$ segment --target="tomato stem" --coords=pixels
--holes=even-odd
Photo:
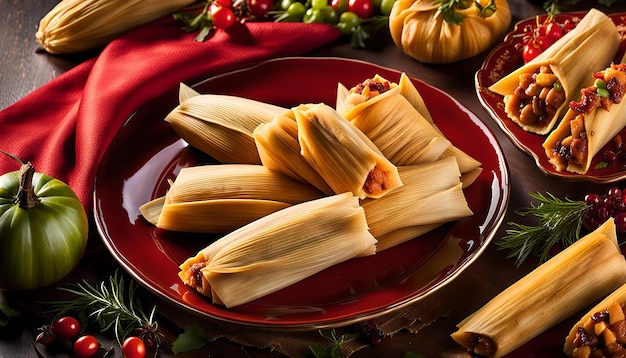
[[[33,178],[35,171],[34,166],[29,162],[22,164],[20,168],[19,175],[19,186],[18,191],[15,197],[15,202],[20,208],[25,209],[29,209],[35,207],[40,201],[34,191],[33,182]]]

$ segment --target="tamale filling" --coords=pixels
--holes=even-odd
[[[574,340],[574,350],[570,356],[578,358],[599,357],[606,357],[613,358],[626,356],[626,323],[624,307],[618,303],[614,303],[604,310],[595,312],[587,323],[578,327],[576,333]]]

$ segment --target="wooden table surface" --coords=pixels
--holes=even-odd
[[[388,39],[382,39],[380,46],[366,50],[352,49],[347,42],[335,43],[312,52],[306,56],[332,56],[359,59],[405,72],[411,76],[418,78],[448,93],[481,118],[495,134],[502,148],[509,166],[511,177],[511,194],[508,212],[503,222],[520,221],[514,210],[529,205],[529,192],[551,192],[557,196],[576,195],[580,197],[588,192],[604,193],[611,185],[600,185],[587,182],[565,182],[543,175],[535,166],[531,159],[516,148],[484,110],[476,97],[474,86],[474,74],[485,58],[486,52],[468,60],[449,65],[424,65],[408,57]],[[84,60],[86,56],[55,56],[42,52],[34,36],[40,18],[56,4],[56,0],[0,0],[0,109],[6,108],[32,91]],[[424,356],[465,356],[465,352],[450,339],[449,334],[454,331],[454,327],[464,316],[454,314],[437,321],[417,334],[402,332],[384,340],[381,345],[369,347],[355,354],[356,357],[402,357],[405,351],[418,352]],[[528,272],[529,268],[514,269],[512,261],[491,245],[481,257],[457,279],[462,280],[466,276],[481,277],[495,287],[503,288]],[[32,314],[27,314],[19,330],[0,330],[0,357],[24,357],[36,356],[32,347],[34,329],[45,322],[46,316],[34,309]],[[227,357],[276,356],[267,350],[240,347],[227,341],[221,340],[211,344],[201,351],[204,356]],[[510,0],[510,4],[515,21],[542,13],[541,7],[525,0]],[[626,11],[626,5],[617,4],[607,9],[592,1],[583,1],[567,10],[587,9],[593,5],[607,12]],[[106,271],[117,268],[114,258],[106,256],[95,264],[86,265],[85,271],[102,266]],[[0,292],[0,302],[13,302],[19,299],[19,295]],[[501,237],[507,225],[503,224],[495,237]],[[86,271],[85,276],[93,276],[93,272]],[[467,299],[471,299],[472,293],[467,291]],[[485,302],[475,302],[477,308]],[[0,133],[0,147],[3,138]]]

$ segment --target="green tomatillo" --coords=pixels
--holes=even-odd
[[[0,178],[0,290],[28,290],[50,285],[60,280],[78,265],[86,247],[88,231],[88,221],[84,207],[70,187],[61,181],[36,171],[31,163],[24,163],[12,155],[2,152],[22,164],[20,170],[3,174]]]

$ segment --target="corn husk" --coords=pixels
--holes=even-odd
[[[611,218],[594,231],[583,237],[506,289],[473,314],[458,324],[458,331],[452,334],[453,339],[471,351],[476,349],[475,343],[479,341],[492,343],[490,350],[474,352],[488,357],[501,357],[511,352],[557,323],[577,312],[614,290],[626,281],[626,263],[618,245],[614,220]]]
[[[378,75],[363,82],[388,83],[390,90],[376,96],[364,95],[356,92],[354,87],[348,89],[342,84],[338,84],[337,102],[336,106],[341,113],[358,128],[362,130],[379,148],[384,155],[394,164],[400,166],[413,165],[433,161],[443,157],[454,156],[463,176],[464,187],[469,186],[478,176],[482,172],[481,163],[450,143],[450,142],[435,124],[420,93],[405,73],[402,73],[398,84],[391,82]]]
[[[311,107],[294,109],[298,131],[298,137],[302,155],[336,193],[350,192],[362,199],[366,197],[378,198],[402,185],[397,169],[380,151],[370,139],[333,109],[325,104],[321,103]]]
[[[159,0],[62,0],[40,20],[40,24],[36,33],[36,37],[46,51],[52,54],[63,54],[76,53],[101,47],[125,32],[137,26],[167,15],[195,3],[195,0],[171,0],[167,1]]]
[[[183,232],[210,233],[224,233],[232,231],[259,218],[297,203],[320,198],[323,194],[310,185],[292,179],[282,174],[258,165],[234,164],[224,164],[183,168],[164,197],[157,198],[141,206],[140,210],[145,219],[161,229]]]
[[[616,26],[612,19],[597,9],[591,9],[577,25],[574,29],[566,34],[534,59],[493,84],[489,89],[493,92],[504,96],[504,103],[508,103],[519,83],[519,75],[525,73],[533,74],[542,66],[549,66],[553,74],[555,74],[565,94],[565,100],[551,117],[538,123],[524,123],[513,113],[506,114],[525,131],[540,134],[547,134],[552,130],[557,121],[566,110],[569,103],[578,97],[580,89],[590,83],[589,74],[602,69],[608,65],[617,52],[620,42],[620,37]]]
[[[179,135],[192,146],[211,156],[221,163],[232,163],[261,164],[252,133],[259,124],[270,122],[274,117],[282,113],[287,109],[262,102],[234,96],[207,94],[200,95],[180,94],[186,99],[167,115],[165,119]]]
[[[460,173],[454,157],[449,157],[433,162],[413,166],[397,167],[403,186],[379,199],[365,199],[360,203],[364,208],[370,231],[378,241],[378,251],[382,251],[415,237],[408,237],[407,231],[403,231],[404,240],[400,239],[400,229],[409,228],[415,233],[423,234],[427,228],[432,229],[444,223],[456,220],[473,214],[466,201],[460,180]],[[394,232],[394,236],[387,236]],[[386,243],[385,238],[391,241]]]
[[[612,140],[626,125],[626,103],[623,92],[619,103],[612,103],[608,109],[600,107],[587,114],[580,114],[576,111],[569,108],[558,126],[544,141],[543,147],[549,160],[559,172],[568,171],[584,175],[589,169],[594,156],[598,154],[606,144]],[[582,116],[582,131],[587,144],[578,148],[584,151],[584,159],[579,163],[576,156],[569,156],[567,161],[561,162],[556,146],[560,147],[565,140],[573,138],[572,126],[578,115]],[[619,83],[626,83],[626,71],[616,70],[611,66],[605,70],[605,82],[609,84],[609,76],[619,79]],[[576,151],[575,142],[567,147]]]
[[[563,351],[568,357],[572,357],[574,353],[575,347],[574,341],[580,328],[583,328],[591,336],[601,337],[605,344],[611,340],[616,335],[613,331],[613,325],[624,319],[623,307],[626,307],[626,283],[614,291],[600,302],[583,315],[579,321],[573,325],[571,330],[566,338]],[[594,322],[593,317],[595,313],[609,312],[609,321]]]
[[[298,140],[298,131],[294,111],[290,110],[278,116],[269,123],[265,124],[261,124],[254,130],[253,134],[261,162],[264,166],[272,170],[277,171],[297,180],[308,183],[315,187],[319,190],[326,194],[331,194],[334,192],[320,175],[306,160],[301,154],[301,149]],[[306,108],[303,104],[299,110]]]
[[[296,205],[264,217],[229,234],[203,249],[195,256],[188,259],[180,266],[181,270],[179,274],[182,281],[204,295],[212,298],[214,303],[223,305],[229,308],[244,304],[302,280],[326,268],[355,257],[374,254],[376,241],[367,230],[367,225],[363,209],[359,206],[358,199],[348,192]]]

